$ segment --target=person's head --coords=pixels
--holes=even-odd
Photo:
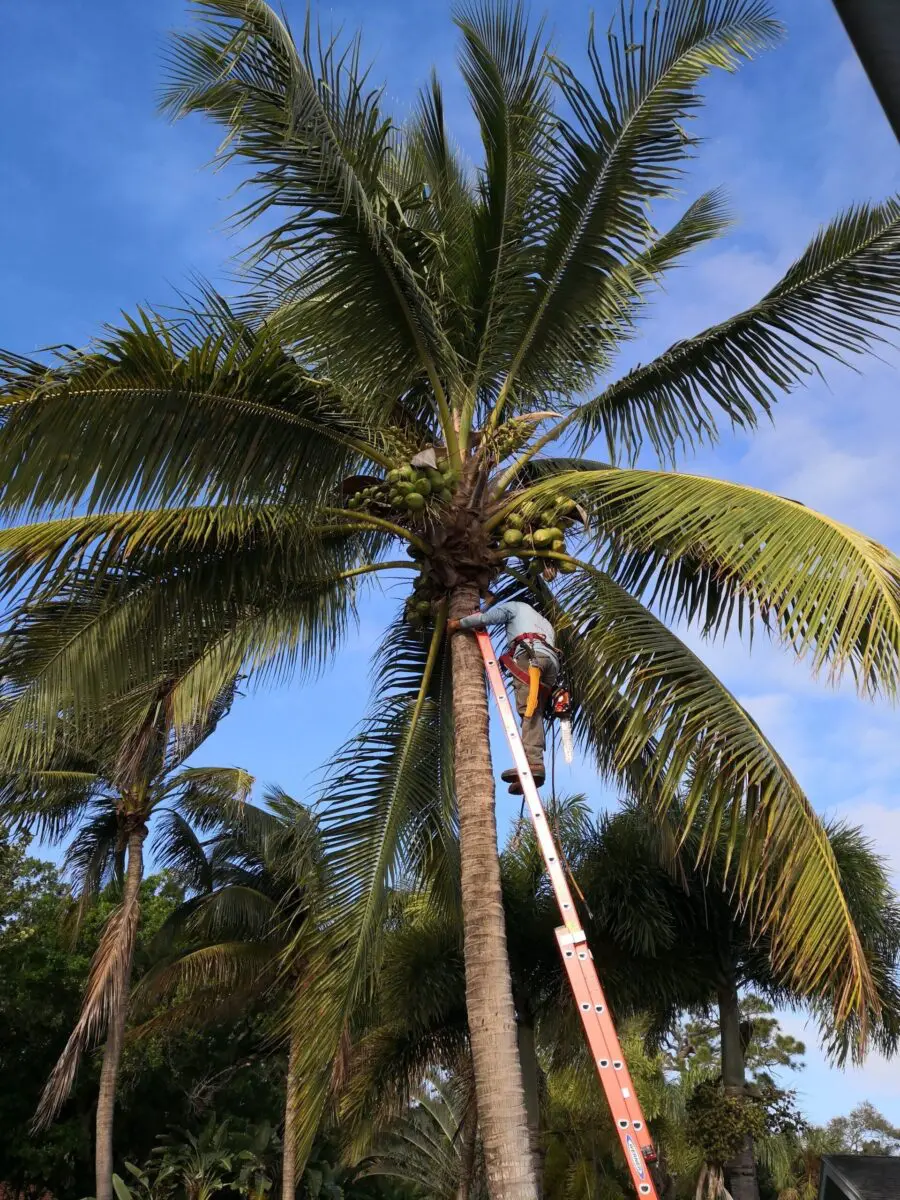
[[[492,591],[488,590],[483,593],[482,604],[485,609],[493,606],[496,601],[496,595]]]

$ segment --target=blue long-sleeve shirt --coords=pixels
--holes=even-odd
[[[481,612],[460,619],[460,627],[464,629],[480,629],[488,626],[503,625],[509,643],[522,634],[531,633],[540,634],[550,648],[555,648],[555,633],[553,627],[542,615],[529,605],[522,602],[509,601],[496,604]],[[541,643],[533,643],[536,653],[546,652],[546,647]],[[551,650],[551,654],[556,658],[556,654]]]

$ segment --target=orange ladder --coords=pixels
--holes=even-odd
[[[555,932],[570,985],[578,1006],[590,1048],[635,1188],[640,1196],[659,1200],[648,1164],[656,1161],[655,1152],[594,964],[573,900],[533,777],[528,765],[517,724],[490,637],[485,630],[474,630],[484,661],[487,678],[498,708],[531,817],[538,843],[560,908],[563,925]]]

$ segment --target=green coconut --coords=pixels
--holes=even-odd
[[[416,474],[415,469],[410,464],[406,464],[399,469],[400,479],[411,481],[414,479]]]
[[[553,535],[553,540],[555,541],[560,540],[564,538],[563,530],[554,526],[550,528]]]
[[[566,545],[564,538],[557,538],[551,543],[551,548],[554,552],[561,553],[565,553]]]
[[[423,616],[428,616],[431,611],[431,602],[425,598],[417,602],[416,607],[416,611]]]
[[[519,546],[524,542],[524,535],[520,529],[510,528],[505,531],[503,535],[503,544],[511,548]]]
[[[561,561],[556,561],[554,564],[562,574],[573,574],[577,569],[577,564],[570,561],[563,560]]]
[[[408,510],[415,512],[421,511],[425,506],[425,497],[419,491],[412,491],[405,496],[405,505]]]
[[[396,489],[401,495],[405,495],[409,493],[413,490],[413,484],[407,480],[401,480],[396,484]]]
[[[388,472],[386,477],[388,482],[394,484],[398,482],[402,477],[400,469],[393,469]]]
[[[533,543],[536,548],[541,549],[545,549],[550,547],[556,536],[557,531],[550,527],[543,527],[535,530],[533,536]]]
[[[437,492],[437,497],[442,504],[449,504],[452,500],[452,493],[447,487],[441,487]]]
[[[510,513],[505,520],[505,524],[509,529],[520,530],[524,527],[524,522],[523,517],[516,513]]]
[[[347,507],[351,509],[355,509],[359,507],[360,503],[360,497],[357,495],[352,495],[347,502]]]
[[[432,486],[430,481],[426,478],[422,477],[415,481],[413,485],[414,490],[424,497],[430,495],[432,491]]]

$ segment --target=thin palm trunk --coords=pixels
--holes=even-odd
[[[112,1200],[113,1146],[114,1112],[117,1080],[123,1045],[128,1006],[128,998],[134,951],[134,944],[137,921],[123,925],[130,942],[123,955],[123,976],[120,987],[115,991],[114,1007],[110,1017],[100,1079],[96,1118],[95,1170],[96,1176],[96,1200]],[[143,870],[143,843],[146,836],[146,828],[142,826],[129,832],[127,847],[128,856],[122,903],[125,910],[138,903]]]
[[[523,1004],[518,1010],[517,1041],[522,1072],[530,1141],[537,1187],[540,1195],[542,1189],[543,1167],[543,1156],[540,1099],[540,1068],[538,1062],[534,1022]]]
[[[282,1200],[295,1200],[296,1184],[296,1130],[298,1069],[300,1049],[299,1039],[295,1034],[290,1037],[288,1066],[286,1080],[282,1164]]]
[[[746,1094],[746,1080],[744,1050],[741,1042],[739,997],[735,983],[731,981],[720,986],[718,990],[723,1085],[727,1094],[742,1097]],[[739,1153],[725,1165],[724,1170],[726,1184],[734,1200],[760,1200],[753,1137],[748,1134]]]
[[[458,633],[452,640],[453,702],[456,794],[459,814],[466,995],[478,1109],[484,1149],[488,1188],[491,1200],[537,1200],[520,1063],[504,922],[494,804],[494,785],[488,733],[488,711],[483,665],[474,639]],[[475,586],[459,586],[452,592],[450,617],[462,617],[478,608],[479,596]]]
[[[478,1126],[477,1104],[473,1095],[467,1103],[461,1133],[460,1164],[460,1180],[457,1192],[457,1200],[470,1200],[475,1167]]]

